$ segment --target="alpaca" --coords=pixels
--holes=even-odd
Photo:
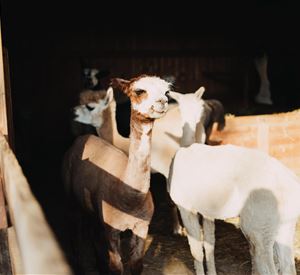
[[[169,96],[174,99],[178,102],[178,108],[180,112],[181,121],[182,125],[182,133],[180,141],[180,146],[183,147],[187,146],[195,142],[200,143],[208,143],[209,137],[211,133],[214,122],[219,123],[217,128],[220,132],[225,126],[225,121],[223,105],[217,100],[203,100],[202,97],[205,90],[205,87],[200,87],[195,93],[183,94],[175,92],[170,92]]]
[[[293,240],[297,219],[300,214],[300,182],[296,175],[278,160],[258,150],[231,145],[210,146],[205,144],[189,144],[185,141],[192,141],[191,136],[195,136],[196,125],[192,116],[183,129],[183,138],[185,147],[180,148],[176,153],[171,164],[167,187],[169,194],[179,209],[182,220],[186,230],[195,268],[197,274],[204,274],[203,261],[203,248],[205,253],[208,274],[216,274],[214,255],[215,237],[215,219],[225,219],[239,216],[241,229],[250,244],[250,249],[253,273],[264,275],[285,274],[296,274],[294,258]],[[203,226],[199,224],[198,214],[203,215]]]
[[[116,103],[112,94],[108,91],[109,100],[105,102],[110,106],[101,105],[104,101],[98,100],[98,96],[94,98],[90,96],[84,96],[81,102],[86,105],[79,105],[74,108],[75,121],[91,125],[96,128],[98,135],[118,148],[128,154],[129,143],[129,139],[122,136],[118,132],[115,115],[116,115]],[[156,122],[153,129],[152,146],[152,172],[158,172],[167,177],[168,177],[171,160],[180,145],[180,140],[182,136],[182,131],[180,121],[181,120],[178,103],[170,103],[168,111],[165,116]],[[201,117],[204,128],[201,142],[209,143],[209,138],[214,123],[218,123],[217,130],[221,131],[225,126],[225,114],[223,106],[220,101],[211,99],[207,100],[201,99],[205,87],[200,87],[192,96],[192,93],[186,94],[172,93],[174,97],[186,99],[187,109],[194,105],[200,119]]]
[[[173,156],[180,146],[180,140],[182,135],[180,111],[178,103],[169,104],[169,109],[165,116],[158,120],[153,127],[151,157],[151,168],[152,173],[161,173],[167,180],[169,173],[169,169]],[[222,130],[225,126],[224,109],[221,103],[217,100],[204,100],[201,98],[205,89],[201,86],[195,93],[181,94],[173,92],[168,93],[178,100],[182,98],[182,104],[180,106],[186,106],[186,109],[196,114],[199,124],[199,129],[202,129],[198,142],[207,142],[213,125],[216,121],[218,125],[218,130]],[[116,108],[116,102],[111,99],[109,108],[97,109],[104,112],[98,116],[102,118],[104,123],[99,127],[97,127],[97,133],[101,137],[126,153],[128,153],[129,144],[129,140],[118,133],[115,116]],[[172,206],[173,226],[172,232],[181,235],[185,233],[184,232],[177,216],[177,208],[170,202]],[[89,122],[92,126],[92,121]]]
[[[70,129],[73,139],[81,135],[88,134],[92,134],[97,135],[96,129],[102,125],[103,121],[102,114],[104,110],[108,107],[108,103],[109,97],[107,91],[105,90],[94,91],[89,89],[84,89],[79,95],[79,101],[80,105],[77,106],[72,109],[72,116],[70,124]]]
[[[97,93],[93,92],[93,94],[85,93],[81,95],[81,105],[76,106],[73,108],[74,116],[73,120],[94,127],[96,132],[98,136],[112,144],[122,151],[128,155],[129,149],[129,138],[124,137],[120,135],[118,131],[115,117],[116,111],[116,102],[114,98],[114,94],[113,89],[109,87],[104,98],[101,99]]]
[[[101,127],[103,123],[103,119],[102,114],[108,107],[112,99],[113,95],[113,91],[111,87],[107,91],[95,92],[87,90],[82,92],[80,95],[80,105],[74,107],[73,112],[75,116],[73,120],[82,123],[91,125],[97,129]]]
[[[89,68],[84,66],[82,73],[83,88],[86,89],[93,90],[91,91],[96,91],[108,88],[109,84],[110,75],[110,71],[106,69],[102,70],[100,70],[96,68]]]
[[[149,190],[150,184],[151,133],[155,120],[165,115],[168,107],[168,99],[166,95],[170,88],[169,83],[158,77],[144,75],[130,80],[113,79],[112,86],[121,89],[130,99],[132,105],[130,127],[131,127],[129,152],[129,156],[104,140],[93,135],[79,136],[66,154],[63,168],[66,191],[74,196],[79,201],[83,208],[94,212],[104,227],[106,239],[108,244],[109,267],[112,274],[123,274],[123,266],[120,253],[120,233],[129,230],[133,231],[130,243],[130,257],[129,266],[132,274],[141,274],[143,267],[143,259],[145,243],[154,208],[151,194]]]
[[[266,53],[261,57],[258,57],[254,59],[256,70],[257,70],[260,81],[259,93],[255,96],[255,101],[258,103],[264,104],[271,105],[273,104],[272,99],[270,87],[270,82],[268,78],[267,68],[268,64],[268,57]]]

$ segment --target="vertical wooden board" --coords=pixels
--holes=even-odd
[[[0,230],[6,228],[7,228],[7,220],[6,211],[4,195],[3,184],[3,180],[1,174],[0,176]]]
[[[20,274],[24,273],[23,265],[22,264],[20,252],[19,247],[17,242],[17,238],[16,233],[14,227],[9,227],[7,231],[8,231],[8,241],[9,253],[11,261],[11,265],[12,273],[15,274]]]
[[[11,89],[10,78],[10,74],[9,61],[8,52],[6,48],[3,48],[3,64],[4,72],[5,92],[6,107],[7,113],[7,121],[8,141],[10,146],[13,151],[14,151],[15,147],[14,140],[14,130],[13,119],[12,102]]]
[[[266,115],[243,116],[239,117],[231,116],[226,116],[226,126],[224,130],[220,132],[216,130],[215,124],[210,138],[211,144],[232,144],[247,147],[260,149],[268,153],[272,156],[278,159],[291,169],[298,175],[300,175],[300,128],[299,124],[300,118],[300,114],[299,109],[291,112]]]
[[[0,274],[7,275],[12,275],[11,263],[8,245],[8,235],[7,228],[3,229],[0,229]]]
[[[0,23],[0,133],[1,133],[7,137],[8,136],[7,117],[6,101],[5,90],[4,70],[3,65],[3,57],[2,48],[1,22]]]

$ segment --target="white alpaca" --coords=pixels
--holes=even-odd
[[[182,128],[188,118],[182,119],[180,115],[180,110],[186,109],[187,116],[191,110],[194,115],[194,120],[197,125],[197,136],[195,141],[200,142],[206,142],[214,122],[218,123],[218,129],[222,130],[225,124],[224,115],[224,110],[222,104],[216,100],[209,100],[203,101],[202,96],[204,91],[204,87],[200,87],[195,93],[181,94],[173,92],[168,93],[170,96],[179,101],[180,100],[181,104],[174,103],[169,105],[169,109],[165,116],[156,121],[153,128],[152,138],[151,161],[151,168],[153,173],[158,172],[168,178],[171,161],[175,153],[180,147],[180,143],[183,131]],[[104,139],[108,141],[126,153],[128,154],[129,140],[123,137],[118,133],[115,116],[116,108],[116,104],[115,100],[111,98],[110,92],[108,90],[109,104],[109,108],[103,107],[97,108],[98,112],[99,121],[104,122],[98,127],[94,124],[91,119],[89,124],[95,126],[99,135]],[[173,220],[174,218],[173,231],[174,234],[183,234],[182,229],[177,218],[177,211],[175,207],[173,210]],[[85,111],[76,112],[78,121],[86,121],[87,116],[81,116]],[[85,105],[81,105],[75,108],[87,110]],[[89,97],[89,102],[94,102],[91,97]]]
[[[249,241],[253,273],[265,275],[286,274],[296,274],[295,268],[293,243],[296,223],[300,212],[300,182],[296,175],[279,161],[260,151],[232,145],[211,146],[196,143],[186,148],[180,148],[175,155],[171,165],[168,181],[168,190],[172,199],[178,207],[186,230],[191,252],[194,258],[194,265],[197,274],[204,274],[203,261],[203,250],[204,248],[208,274],[216,274],[214,255],[215,237],[215,231],[214,219],[225,219],[240,216],[241,230]],[[190,121],[190,126],[185,128],[183,138],[193,135],[195,127],[194,122]],[[203,215],[203,229],[199,223],[198,213]],[[273,255],[276,260],[274,265]]]
[[[123,91],[131,99],[130,143],[128,156],[117,148],[100,138],[93,135],[79,136],[65,156],[63,169],[65,185],[69,195],[73,195],[86,210],[95,214],[105,231],[105,235],[108,245],[109,266],[111,274],[123,274],[123,266],[120,253],[120,233],[126,230],[131,230],[133,234],[130,240],[130,255],[129,264],[132,274],[141,274],[143,267],[142,263],[144,252],[144,248],[149,226],[153,213],[153,204],[151,194],[149,190],[150,182],[151,137],[154,120],[162,117],[166,113],[168,105],[168,99],[166,95],[170,88],[167,82],[157,77],[142,76],[127,81],[114,78],[113,85]]]

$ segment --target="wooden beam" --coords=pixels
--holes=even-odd
[[[0,175],[0,230],[3,229],[7,228],[7,223],[6,208],[4,196],[3,185],[3,180],[1,174]]]
[[[291,112],[263,115],[241,116],[234,116],[230,115],[226,116],[226,128],[222,131],[217,131],[215,125],[214,126],[210,139],[211,144],[233,144],[246,147],[255,148],[266,152],[270,155],[278,159],[282,162],[299,176],[300,176],[300,128],[299,124],[300,118],[300,110],[296,110]]]
[[[9,227],[7,231],[8,233],[9,253],[10,254],[11,264],[12,273],[17,275],[18,274],[22,274],[24,269],[22,263],[22,261],[20,251],[17,240],[16,232],[14,227],[12,226],[10,227]]]
[[[0,133],[2,133],[7,139],[8,134],[7,117],[6,101],[5,84],[4,75],[3,56],[2,48],[1,21],[0,23]]]
[[[62,251],[59,246],[53,233],[48,224],[40,206],[30,190],[29,185],[15,156],[9,146],[5,137],[0,134],[0,169],[4,185],[5,196],[8,206],[10,219],[15,229],[23,267],[23,274],[72,274],[70,267],[67,263]]]
[[[14,274],[12,273],[10,257],[8,246],[8,237],[7,228],[3,229],[0,229],[0,274],[10,275]]]

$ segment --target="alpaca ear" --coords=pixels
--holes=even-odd
[[[110,84],[113,89],[117,89],[122,91],[126,93],[126,91],[129,85],[130,81],[119,78],[112,78]]]
[[[168,97],[169,96],[178,102],[180,100],[181,96],[181,94],[177,92],[171,91],[168,93]]]
[[[109,87],[107,90],[105,98],[105,104],[108,105],[112,102],[113,98],[114,98],[113,89],[112,87]]]
[[[202,85],[195,93],[196,97],[199,99],[201,99],[205,91],[205,89]]]

